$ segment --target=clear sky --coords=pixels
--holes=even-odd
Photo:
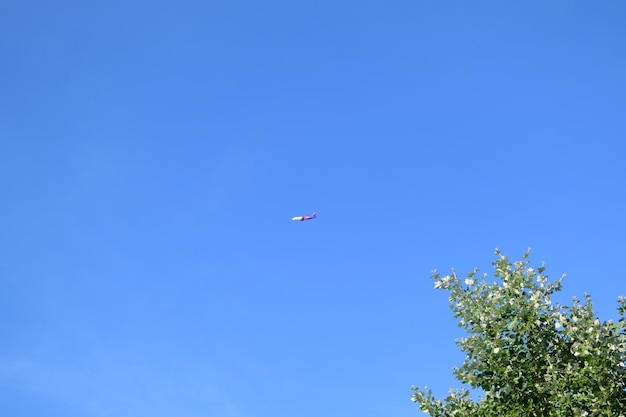
[[[4,0],[0,6],[0,415],[15,417],[228,417],[421,416],[410,398],[410,385],[431,386],[439,396],[458,385],[450,370],[463,360],[453,341],[461,334],[448,308],[446,294],[432,290],[431,270],[467,272],[475,266],[490,273],[495,247],[517,260],[530,245],[535,264],[545,260],[551,278],[567,272],[562,300],[589,292],[602,319],[616,318],[616,296],[626,293],[623,264],[626,247],[626,3],[622,1],[342,1]],[[318,212],[317,220],[293,223],[290,217]]]

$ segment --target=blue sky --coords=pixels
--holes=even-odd
[[[496,246],[516,260],[530,246],[535,264],[545,260],[551,277],[567,272],[562,299],[590,293],[601,318],[615,318],[616,296],[626,293],[621,266],[625,251],[626,109],[626,6],[625,2],[377,1],[41,1],[21,0],[0,4],[0,285],[0,415],[84,417],[168,416],[199,417],[413,416],[420,413],[410,401],[410,386],[431,386],[440,395],[457,385],[450,369],[463,361],[453,342],[460,334],[447,305],[446,293],[433,291],[430,270],[489,270]],[[315,222],[290,222],[290,217],[318,211]]]

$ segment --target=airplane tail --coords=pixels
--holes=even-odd
[[[313,212],[312,214],[312,218],[316,218],[317,214],[317,212]]]

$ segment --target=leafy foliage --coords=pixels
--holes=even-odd
[[[412,400],[431,417],[468,416],[626,416],[626,298],[618,297],[619,322],[601,321],[595,317],[590,296],[585,295],[584,302],[574,298],[569,306],[552,303],[551,296],[562,289],[561,279],[549,281],[544,265],[535,269],[530,266],[529,252],[525,253],[520,261],[513,262],[496,250],[497,259],[493,262],[495,281],[487,283],[487,274],[477,278],[478,270],[474,270],[463,280],[454,271],[445,277],[433,272],[434,288],[448,291],[451,308],[461,327],[466,330],[467,336],[456,341],[457,345],[467,355],[462,365],[454,369],[455,376],[464,384],[464,388],[452,391],[442,400],[436,399],[428,388],[413,387]],[[470,390],[480,390],[485,394],[474,402],[470,395]]]

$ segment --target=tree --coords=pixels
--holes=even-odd
[[[433,417],[466,416],[496,417],[513,416],[626,416],[626,298],[618,297],[619,322],[602,321],[595,317],[590,296],[584,295],[584,303],[574,297],[570,306],[551,303],[551,295],[561,290],[563,276],[557,280],[549,280],[543,265],[535,269],[530,266],[529,251],[518,262],[511,262],[496,249],[497,259],[493,262],[495,280],[487,283],[487,274],[477,278],[477,268],[463,279],[454,272],[443,277],[433,272],[434,288],[448,291],[451,308],[461,327],[466,330],[467,336],[456,341],[457,345],[466,355],[463,365],[454,368],[454,374],[464,387],[453,391],[443,400],[436,399],[430,389],[413,387],[412,401],[416,402],[421,410]],[[480,397],[475,401],[471,395],[472,390],[480,392]]]

